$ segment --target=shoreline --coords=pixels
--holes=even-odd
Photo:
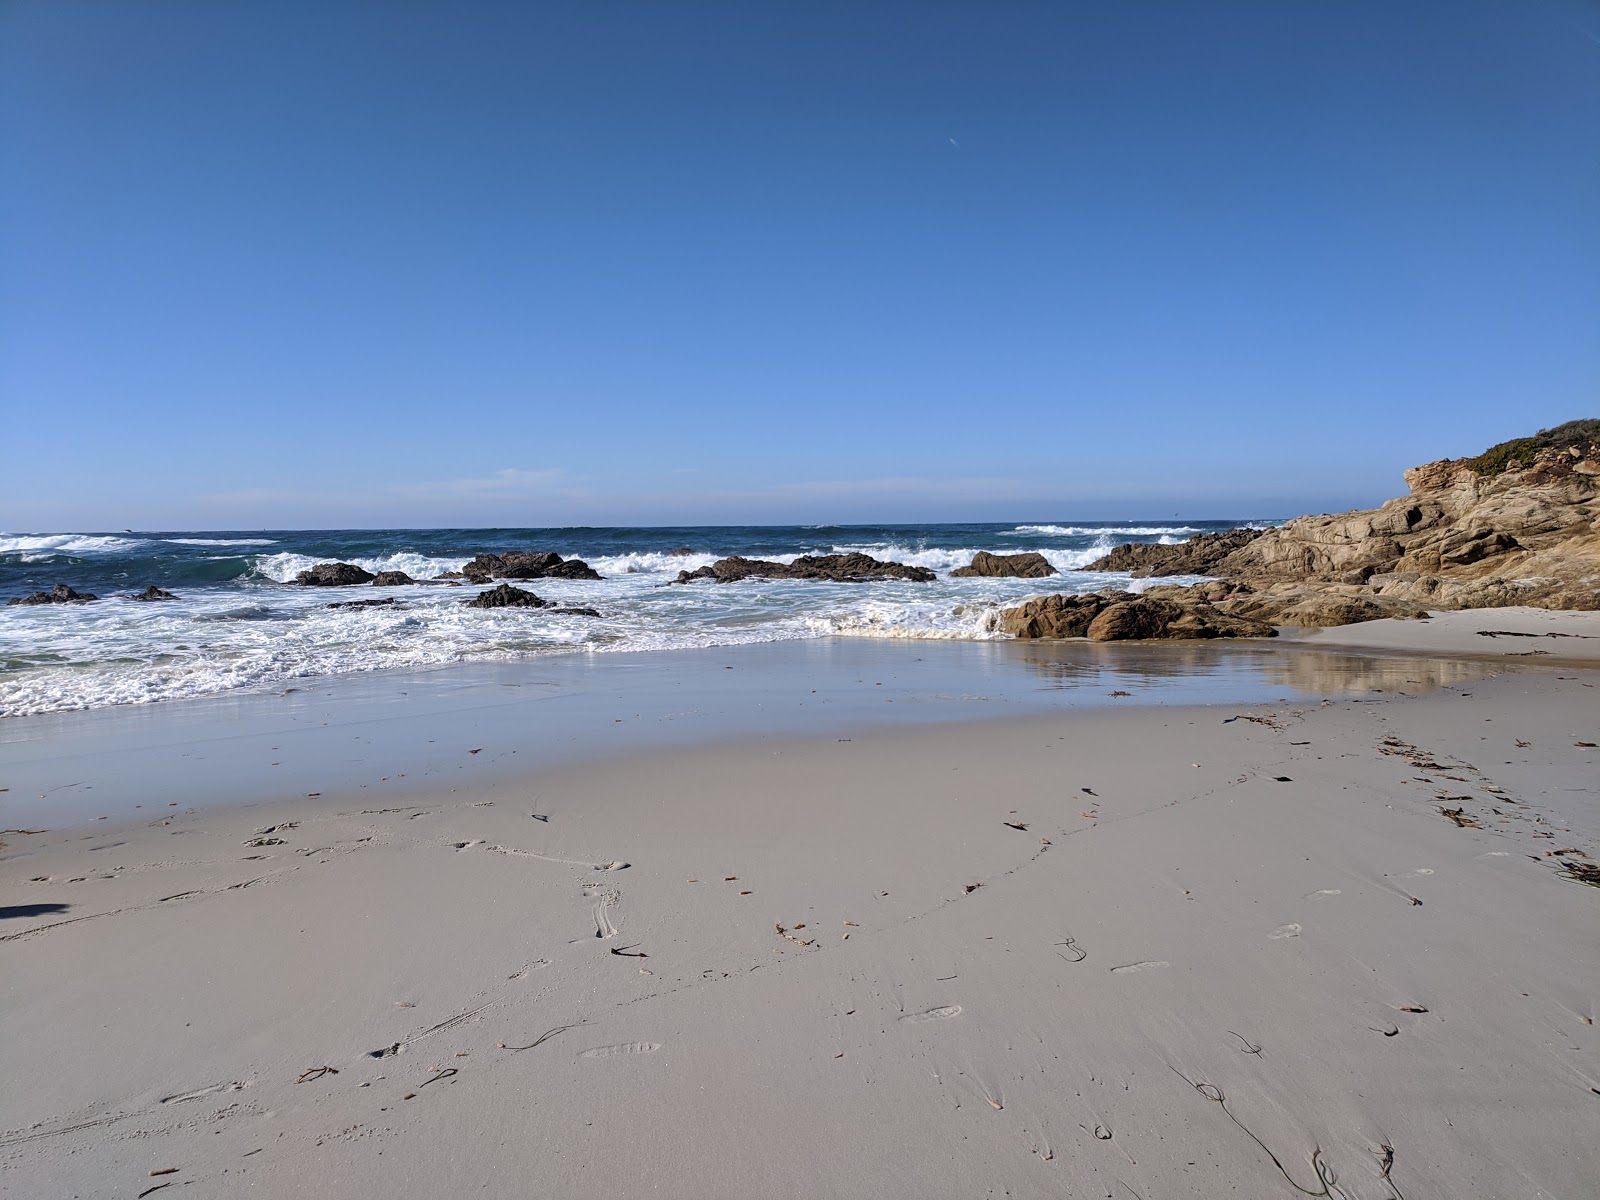
[[[1231,703],[1432,688],[1556,661],[1480,654],[1421,655],[1397,646],[1321,645],[1315,637],[1103,644],[1081,641],[879,639],[837,637],[616,655],[547,655],[524,661],[374,672],[306,680],[279,692],[254,692],[0,720],[0,825],[66,827],[170,807],[185,809],[318,795],[404,797],[433,788],[507,779],[546,767],[678,745],[716,745],[857,728],[1020,717],[1055,711],[1170,704]],[[1408,635],[1425,623],[1403,622]]]
[[[1269,1194],[1332,1169],[1349,1195],[1578,1195],[1596,1167],[1585,1136],[1600,1082],[1598,893],[1559,874],[1550,849],[1600,854],[1595,772],[1596,672],[1532,669],[1415,695],[1367,693],[1361,700],[1093,709],[650,749],[403,801],[353,805],[322,798],[152,815],[148,821],[5,840],[6,1078],[27,1081],[0,1108],[0,1184],[24,1194],[136,1195],[171,1167],[176,1180],[271,1196],[420,1194],[575,1195],[598,1182],[612,1195],[1118,1194]]]

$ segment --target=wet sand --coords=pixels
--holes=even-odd
[[[1600,1173],[1591,1133],[1600,1100],[1600,890],[1577,881],[1599,854],[1600,671],[1448,665],[1421,681],[1412,660],[1376,656],[1347,698],[1214,706],[1061,709],[985,721],[903,723],[655,748],[521,773],[486,772],[396,798],[355,791],[280,802],[165,811],[36,834],[8,832],[0,874],[0,953],[4,958],[0,1188],[17,1196],[455,1196],[1095,1196],[1586,1196]],[[1281,671],[1309,671],[1320,656],[1290,650]]]

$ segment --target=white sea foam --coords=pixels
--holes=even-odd
[[[642,574],[666,574],[675,577],[678,571],[686,569],[691,571],[714,562],[721,556],[708,553],[696,553],[688,555],[674,555],[663,552],[639,552],[622,555],[592,557],[584,560],[602,576]]]
[[[130,539],[116,536],[70,533],[45,535],[12,535],[0,534],[0,554],[20,553],[24,561],[33,562],[53,555],[102,554],[125,552],[144,544],[144,539]]]
[[[387,571],[402,571],[418,580],[431,579],[446,571],[460,569],[471,559],[432,557],[413,552],[402,551],[378,557],[356,557],[343,560],[375,574]],[[325,556],[317,557],[291,552],[281,552],[259,557],[255,565],[256,574],[276,582],[293,582],[300,572],[330,560]]]

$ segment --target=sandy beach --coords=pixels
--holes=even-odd
[[[1600,1176],[1590,1137],[1600,1098],[1600,892],[1574,879],[1600,858],[1600,671],[1520,665],[1488,679],[1481,668],[1414,695],[1374,682],[1360,697],[1270,704],[1115,707],[652,748],[414,794],[396,803],[332,794],[245,806],[187,807],[39,832],[7,831],[0,880],[5,989],[0,1190],[19,1197],[158,1196],[1078,1196],[1581,1197]]]

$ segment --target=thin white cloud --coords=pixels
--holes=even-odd
[[[573,489],[561,487],[565,472],[558,468],[535,470],[504,468],[488,476],[397,484],[384,489],[383,495],[399,499],[440,500],[445,499],[511,499],[556,493],[574,495]]]

